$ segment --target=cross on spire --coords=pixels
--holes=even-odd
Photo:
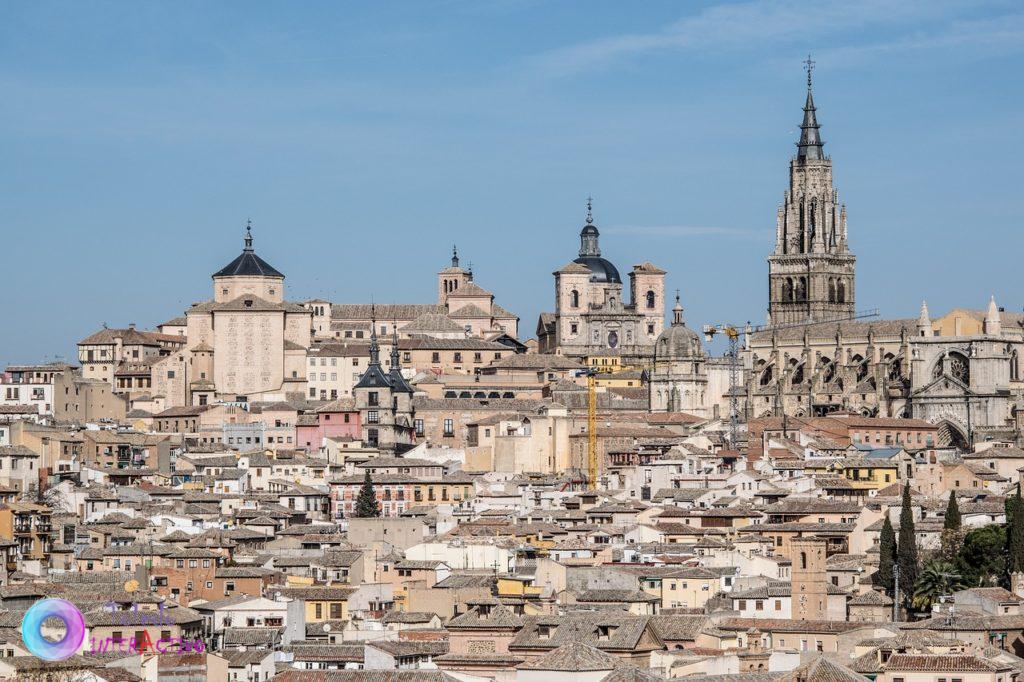
[[[807,81],[808,89],[812,88],[812,73],[816,63],[812,59],[809,53],[807,59],[803,62],[804,68],[807,72]]]

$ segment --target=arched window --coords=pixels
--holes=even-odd
[[[805,277],[800,277],[797,283],[796,288],[796,295],[795,297],[797,301],[805,301],[807,298],[807,281]]]
[[[843,281],[839,280],[837,285],[836,298],[838,303],[845,303],[845,285]]]
[[[1011,381],[1020,381],[1020,371],[1018,355],[1016,350],[1012,350],[1010,357],[1010,377]]]
[[[570,293],[570,306],[573,308],[579,308],[579,292],[576,290],[572,290]]]
[[[782,300],[785,302],[789,302],[793,300],[793,280],[790,278],[786,278],[783,284]]]
[[[649,310],[655,308],[656,302],[655,292],[653,290],[649,290],[646,294],[646,306]]]
[[[828,299],[830,303],[834,303],[837,301],[836,294],[836,280],[830,277],[828,285]]]

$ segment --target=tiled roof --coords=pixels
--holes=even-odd
[[[519,669],[528,670],[561,672],[587,672],[609,670],[614,670],[619,664],[619,658],[594,647],[578,641],[574,641],[563,645],[545,654],[518,666]]]
[[[883,666],[886,671],[955,672],[983,672],[987,673],[1002,669],[1007,669],[1012,667],[1006,664],[1001,665],[975,656],[954,654],[893,654]]]

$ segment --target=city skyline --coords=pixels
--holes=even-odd
[[[621,269],[648,260],[667,270],[666,291],[680,289],[688,323],[764,321],[766,265],[804,99],[802,61],[810,50],[818,63],[815,92],[822,132],[849,215],[851,248],[859,255],[858,308],[880,308],[883,317],[914,317],[923,298],[936,313],[959,307],[981,308],[991,295],[1013,311],[1013,248],[1020,210],[1014,159],[1023,144],[1013,121],[1020,96],[1006,76],[1019,61],[1020,16],[1010,4],[912,4],[886,15],[884,2],[856,9],[796,7],[787,3],[754,2],[686,8],[664,6],[623,25],[617,9],[602,5],[579,27],[566,7],[527,45],[493,47],[470,67],[456,64],[460,50],[481,49],[474,28],[508,41],[540,19],[530,4],[453,5],[446,50],[429,30],[408,33],[368,65],[351,56],[358,39],[332,53],[327,26],[345,32],[377,15],[344,20],[323,7],[324,27],[291,35],[268,6],[255,7],[233,51],[214,51],[213,24],[236,17],[229,11],[198,27],[188,7],[121,16],[139,34],[125,45],[100,45],[98,38],[119,31],[64,6],[45,37],[37,29],[44,10],[23,10],[8,29],[6,78],[13,100],[0,131],[10,151],[9,199],[0,214],[8,229],[13,281],[30,283],[48,305],[38,306],[12,287],[3,294],[5,307],[27,320],[0,344],[0,361],[33,362],[58,353],[73,359],[72,345],[102,324],[151,326],[177,315],[204,294],[210,272],[239,247],[246,219],[252,218],[257,249],[285,273],[288,299],[327,298],[340,302],[427,302],[433,298],[433,280],[455,242],[484,285],[521,319],[521,339],[533,337],[537,315],[550,301],[550,272],[574,257],[586,197],[593,194],[604,254]],[[766,30],[747,44],[694,45],[694,31],[759,19]],[[811,43],[783,28],[787,21],[830,22]],[[381,277],[371,256],[385,251],[402,254],[402,272]],[[169,47],[188,28],[208,51]],[[78,18],[90,40],[56,44]],[[251,59],[240,47],[267,44],[278,61]],[[446,80],[460,81],[450,100],[423,91]],[[982,277],[955,277],[974,258],[985,263]],[[437,48],[421,67],[410,69],[410,58],[429,46]],[[60,274],[40,278],[36,251]],[[382,77],[372,87],[353,74],[361,67]],[[179,89],[155,98],[151,79]],[[266,96],[277,88],[296,104],[283,105]],[[424,18],[411,11],[394,30]],[[404,82],[422,69],[423,83]]]

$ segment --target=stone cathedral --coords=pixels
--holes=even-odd
[[[775,251],[769,258],[769,297],[768,322],[775,325],[813,320],[817,321],[851,316],[854,312],[855,290],[855,257],[848,249],[846,212],[833,185],[831,160],[824,152],[812,91],[811,70],[812,62],[808,61],[807,93],[796,156],[791,159],[789,169],[789,189],[785,192],[783,204],[778,208]]]

